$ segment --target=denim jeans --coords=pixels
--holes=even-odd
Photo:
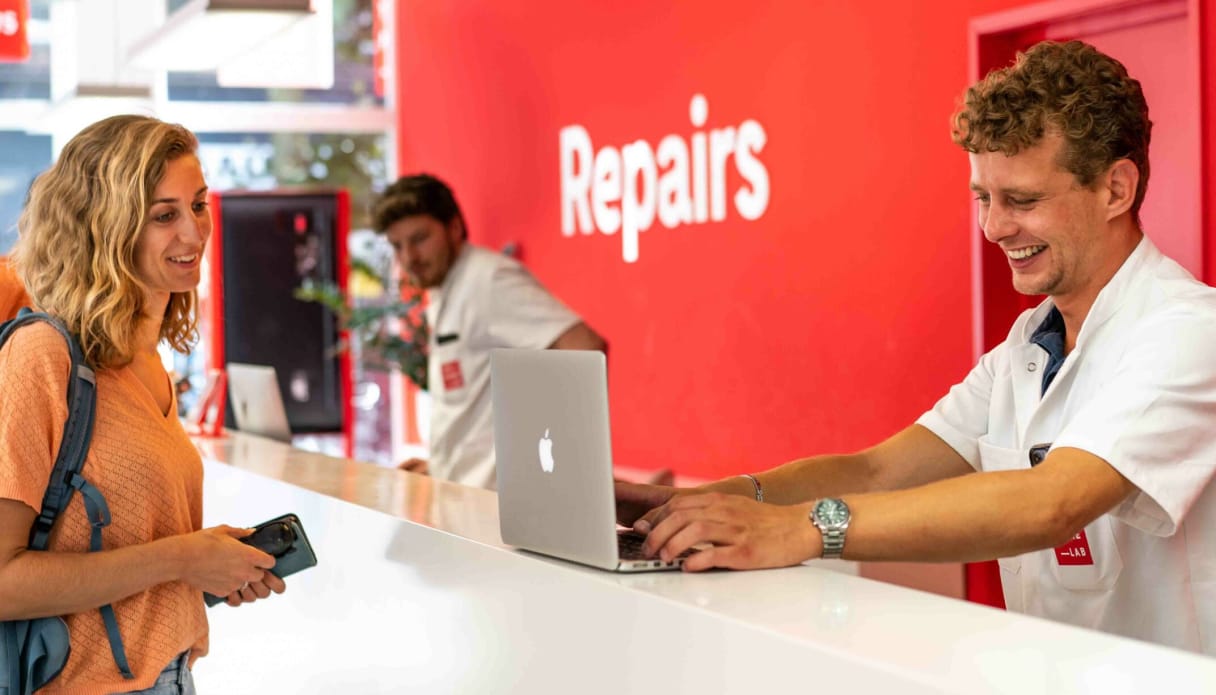
[[[147,689],[133,692],[127,695],[197,695],[192,676],[188,666],[189,650],[172,661],[162,672],[153,686]]]

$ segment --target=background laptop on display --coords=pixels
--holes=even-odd
[[[229,363],[227,367],[227,385],[236,426],[240,431],[290,443],[291,433],[275,370],[269,366]]]
[[[619,550],[615,510],[605,355],[597,351],[535,350],[496,349],[491,352],[491,377],[501,537],[505,543],[524,549],[609,570],[631,572],[679,568],[684,559],[668,563]],[[639,537],[629,532],[635,546]]]

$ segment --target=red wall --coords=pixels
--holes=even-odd
[[[967,80],[968,18],[1026,3],[996,0],[923,3],[829,3],[618,0],[614,3],[469,1],[398,3],[399,171],[431,171],[451,182],[466,213],[473,242],[494,247],[517,241],[531,270],[609,340],[611,401],[616,462],[635,469],[671,466],[681,473],[706,477],[763,469],[800,455],[864,446],[906,426],[972,366],[969,261],[970,223],[966,157],[949,140],[948,119]],[[755,155],[768,174],[770,197],[762,217],[749,222],[729,203],[724,221],[667,228],[657,221],[640,235],[637,262],[622,260],[622,233],[562,234],[559,131],[575,123],[587,129],[595,150],[644,140],[654,147],[670,133],[688,143],[693,133],[739,125],[751,118],[763,127],[767,142]],[[695,93],[707,97],[709,118],[702,129],[690,124],[690,101]],[[751,190],[733,164],[727,164],[727,194]]]

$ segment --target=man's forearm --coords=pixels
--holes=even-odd
[[[765,472],[752,473],[763,490],[764,502],[779,504],[798,504],[825,496],[834,496],[871,490],[873,477],[863,454],[825,455],[796,460]],[[755,484],[745,476],[735,476],[702,486],[698,490],[733,494],[751,497],[755,495]]]
[[[1046,462],[1034,469],[975,473],[911,489],[858,495],[845,498],[853,512],[843,556],[850,560],[975,561],[1016,555],[1064,544],[1072,535],[1126,498],[1136,488],[1105,461],[1074,448],[1054,451]]]
[[[767,471],[753,473],[764,490],[764,501],[779,504],[796,504],[809,502],[822,497],[908,488],[972,472],[970,465],[942,440],[924,427],[912,425],[872,448],[852,454],[815,456],[796,460]],[[709,490],[732,494],[753,494],[753,485],[745,478],[730,478],[705,486]]]

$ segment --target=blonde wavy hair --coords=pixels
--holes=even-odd
[[[127,115],[111,117],[90,125],[69,141],[53,166],[35,179],[18,222],[18,241],[13,253],[14,264],[36,306],[62,319],[79,338],[87,360],[95,369],[123,366],[133,360],[138,322],[146,307],[146,287],[135,272],[135,245],[146,222],[154,190],[164,175],[169,161],[197,152],[197,139],[187,128],[145,116]],[[179,351],[188,351],[197,337],[196,291],[172,293],[158,336]]]
[[[1140,82],[1130,77],[1123,64],[1082,41],[1060,43],[1045,41],[1018,55],[1013,66],[993,71],[966,91],[962,107],[952,118],[953,141],[972,153],[999,151],[1011,156],[1037,143],[1049,129],[1062,135],[1066,144],[1061,154],[1060,166],[1073,174],[1081,185],[1088,186],[1117,159],[1129,159],[1139,168],[1139,181],[1131,212],[1137,224],[1149,177],[1148,151],[1152,125]]]

